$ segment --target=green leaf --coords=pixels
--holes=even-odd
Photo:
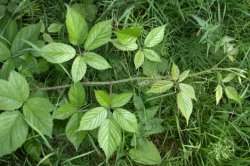
[[[87,39],[84,45],[84,48],[89,51],[92,50],[93,50],[109,42],[111,38],[112,30],[112,20],[106,20],[108,21],[103,21],[96,24],[95,24],[89,32]]]
[[[160,154],[158,150],[152,142],[146,140],[141,143],[135,148],[129,150],[129,154],[130,158],[136,162],[137,163],[147,165],[153,165],[160,164],[161,162],[161,158]]]
[[[104,91],[99,90],[95,90],[95,97],[98,103],[102,106],[106,108],[110,107],[111,103],[111,99],[109,95],[109,94]]]
[[[138,52],[137,50],[137,54],[136,52],[134,59],[134,63],[137,70],[141,65],[142,67],[142,65],[144,61],[144,55],[143,51],[139,50]]]
[[[32,97],[34,98],[30,98],[24,105],[23,108],[23,112],[26,119],[42,133],[50,137],[51,139],[52,135],[53,119],[50,113],[52,110],[53,112],[54,107],[50,102],[48,99],[44,98],[36,97]]]
[[[235,73],[231,73],[227,75],[222,81],[224,83],[225,83],[229,82],[235,78],[236,74]]]
[[[49,31],[47,32],[54,33],[60,32],[60,31],[63,26],[62,24],[57,23],[54,23],[50,24],[50,25],[47,30]],[[67,15],[66,16],[67,18]]]
[[[42,47],[40,53],[43,58],[45,58],[48,62],[53,63],[62,63],[70,60],[75,57],[76,52],[74,48],[68,45],[61,43],[49,43],[49,44]]]
[[[17,109],[21,107],[24,101],[26,101],[29,96],[29,86],[26,80],[23,76],[18,73],[14,71],[13,71],[10,73],[9,80],[10,81],[0,80],[0,110],[12,110]]]
[[[187,84],[181,83],[179,85],[181,92],[185,93],[192,99],[196,100],[195,92],[193,87]]]
[[[179,69],[177,65],[173,64],[171,69],[172,79],[175,81],[177,81],[179,77],[179,73],[180,73]]]
[[[11,51],[13,55],[17,54],[20,51],[26,48],[29,48],[30,46],[22,40],[26,40],[32,43],[36,42],[38,38],[39,32],[40,34],[41,24],[39,23],[37,24],[32,24],[25,27],[20,30],[15,37],[12,43],[11,47]]]
[[[140,32],[141,34],[140,29],[132,28],[126,28],[126,29],[115,31],[114,32],[116,35],[119,42],[124,45],[131,45],[131,44],[136,42],[137,38],[140,34]]]
[[[3,36],[11,43],[12,43],[15,37],[18,32],[18,26],[16,20],[12,19],[8,19],[8,21],[6,25],[3,26],[6,26]]]
[[[34,138],[32,139],[30,139],[26,141],[23,145],[24,148],[28,155],[29,155],[33,158],[31,159],[37,160],[41,160],[40,157],[42,150],[42,145]]]
[[[137,132],[138,128],[137,124],[137,120],[135,116],[135,115],[128,111],[124,109],[120,108],[116,108],[113,113],[114,118],[118,124],[119,124],[121,128],[129,132],[133,132],[133,133]]]
[[[172,88],[174,84],[173,83],[172,81],[164,80],[159,80],[161,81],[156,81],[152,86],[150,90],[147,92],[152,93],[163,93]]]
[[[188,123],[189,119],[193,109],[193,106],[191,98],[186,93],[180,92],[177,95],[177,104],[182,114],[186,119],[188,125]]]
[[[5,61],[1,68],[0,73],[0,79],[4,79],[7,80],[11,72],[11,71],[15,70],[15,64],[14,60],[10,59],[6,61]]]
[[[24,120],[22,115],[20,112],[16,111],[10,111],[0,114],[0,146],[1,144],[0,153],[0,157],[5,156],[3,155],[9,154],[16,150],[18,148],[24,143],[28,134],[28,126]]]
[[[164,33],[166,25],[162,25],[164,26],[160,26],[151,30],[149,34],[147,36],[144,42],[144,45],[147,47],[153,47],[160,43],[160,41],[161,43],[164,37]]]
[[[85,91],[85,90],[82,84],[78,82],[78,83],[75,84],[71,86],[69,91],[68,94],[69,99],[72,104],[76,107],[80,107],[84,105],[85,103],[86,98]]]
[[[94,108],[90,110],[86,113],[83,116],[81,120],[79,129],[77,130],[92,130],[100,126],[105,120],[107,116],[107,110],[105,108],[101,107],[97,107],[95,108]]]
[[[237,102],[240,103],[239,96],[237,91],[234,87],[228,86],[226,88],[225,86],[225,91],[228,98]]]
[[[67,103],[61,106],[56,110],[55,109],[54,116],[53,115],[54,119],[56,119],[63,120],[68,118],[73,115],[73,114],[77,112],[77,110],[75,106],[70,103]]]
[[[98,70],[104,70],[110,68],[111,68],[110,64],[101,56],[95,53],[91,52],[88,52],[84,54],[83,57],[85,62],[90,66]]]
[[[87,37],[88,31],[88,27],[86,22],[83,16],[75,10],[70,7],[67,5],[66,4],[67,8],[66,21],[66,25],[69,35],[69,41],[74,45],[83,44]]]
[[[117,39],[116,39],[112,41],[112,44],[118,49],[124,51],[133,51],[137,49],[138,49],[138,45],[136,43],[132,43],[128,45],[124,45],[120,43]]]
[[[162,62],[161,59],[158,54],[154,51],[150,49],[144,49],[143,52],[146,58],[150,60],[151,61],[158,62]]]
[[[75,114],[70,118],[70,119],[67,124],[66,127],[66,136],[69,140],[74,146],[76,150],[77,151],[79,147],[86,135],[86,131],[77,131],[77,130],[79,127],[80,121],[83,114],[84,113],[80,112]]]
[[[76,82],[80,81],[84,76],[86,72],[87,66],[87,64],[85,62],[83,57],[81,56],[79,56],[75,58],[72,65],[71,73],[73,81]]]
[[[185,80],[189,75],[190,70],[185,70],[184,72],[179,75],[178,82],[181,82]]]
[[[221,85],[219,84],[218,84],[215,90],[216,92],[216,104],[218,105],[220,100],[221,100],[223,94],[223,90]]]
[[[9,47],[7,47],[2,43],[0,41],[0,62],[2,62],[10,58],[11,54],[8,48]]]
[[[53,38],[47,33],[43,33],[43,38],[45,42],[52,43],[53,42]]]
[[[133,95],[133,93],[124,93],[120,94],[112,94],[111,97],[111,107],[114,108],[122,107],[123,106],[129,102]]]
[[[117,148],[121,142],[121,130],[119,126],[115,121],[110,119],[106,119],[102,125],[100,127],[98,133],[98,141],[100,146],[103,150],[106,156],[106,159],[109,159],[110,157]]]

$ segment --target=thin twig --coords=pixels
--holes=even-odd
[[[112,81],[105,81],[91,82],[87,81],[81,82],[84,86],[99,86],[112,85],[124,83],[136,81],[141,81],[154,80],[169,79],[170,81],[171,77],[136,77],[134,78],[129,78],[120,80]],[[55,90],[71,87],[72,85],[73,84],[68,84],[66,85],[55,86],[51,87],[39,88],[37,89],[45,91],[51,90]]]

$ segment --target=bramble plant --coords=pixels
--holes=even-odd
[[[204,20],[197,16],[192,17],[203,33],[198,43],[207,45],[208,50],[205,54],[224,54],[223,59],[208,69],[196,72],[191,69],[185,70],[175,62],[166,63],[166,58],[159,50],[169,33],[169,23],[161,24],[150,29],[134,24],[124,27],[114,18],[106,20],[101,16],[97,23],[93,23],[97,14],[97,8],[91,1],[87,1],[83,4],[65,4],[66,13],[64,19],[65,24],[58,22],[54,22],[49,25],[42,19],[36,24],[29,24],[20,28],[18,19],[14,19],[9,14],[16,15],[19,11],[29,15],[24,7],[25,1],[18,5],[15,11],[7,10],[11,3],[7,1],[0,6],[7,12],[1,12],[0,23],[0,60],[1,64],[0,79],[0,159],[20,151],[31,156],[34,163],[49,165],[71,164],[73,160],[96,153],[100,157],[99,161],[108,165],[131,165],[136,164],[148,165],[167,164],[163,162],[170,156],[162,149],[180,148],[186,161],[192,154],[192,149],[198,149],[205,143],[200,140],[194,141],[196,136],[179,145],[171,142],[168,148],[165,147],[156,141],[167,141],[168,132],[172,133],[172,128],[177,127],[177,135],[171,139],[183,141],[187,133],[197,127],[196,121],[203,121],[204,112],[194,115],[197,110],[206,110],[211,104],[214,109],[218,106],[223,105],[223,111],[231,105],[236,109],[246,108],[245,100],[249,97],[249,74],[247,70],[235,67],[219,67],[225,60],[236,61],[236,56],[239,52],[239,46],[234,38],[227,36],[219,37],[214,33],[221,26]],[[210,157],[214,156],[217,161],[230,158],[234,153],[233,140],[224,138],[220,136],[212,136],[217,132],[211,131],[213,134],[207,133],[206,137],[211,136],[211,143],[208,147]],[[81,151],[80,155],[67,159],[60,159],[60,155],[64,152],[58,150],[60,139],[64,136],[76,152]],[[67,37],[63,39],[57,39],[53,36],[63,31]],[[204,123],[210,123],[213,117],[204,119]],[[167,104],[163,107],[161,102],[166,99]],[[241,133],[245,139],[250,139],[247,135]],[[205,97],[213,95],[210,99],[205,101]],[[164,137],[159,135],[168,130]],[[206,103],[202,107],[198,107],[202,102]],[[128,73],[129,77],[125,78],[124,73]],[[200,125],[198,130],[205,130]],[[165,112],[158,112],[165,108]],[[202,135],[201,131],[195,135]],[[231,117],[235,114],[233,109]],[[162,138],[152,139],[157,136]],[[102,81],[94,81],[98,78]],[[228,148],[223,150],[223,146]]]

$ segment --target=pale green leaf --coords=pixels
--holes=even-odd
[[[161,163],[161,157],[159,152],[155,145],[150,141],[146,140],[142,142],[134,148],[129,150],[129,154],[130,158],[136,162],[137,163],[147,165],[157,165]]]
[[[133,51],[137,49],[138,49],[138,45],[135,43],[131,43],[128,45],[124,45],[120,43],[117,39],[116,39],[112,41],[112,44],[118,49],[124,51]]]
[[[158,62],[162,62],[160,56],[154,51],[150,49],[144,49],[143,52],[146,58],[150,60],[151,61]]]
[[[48,135],[46,136],[52,137],[53,119],[50,113],[52,110],[53,112],[54,107],[50,102],[48,99],[44,98],[37,97],[33,97],[28,100],[23,107],[23,112],[26,119],[34,126],[43,134]]]
[[[172,81],[164,80],[161,80],[157,81],[152,85],[150,90],[147,92],[152,93],[163,93],[172,88],[174,84],[173,83]]]
[[[76,52],[74,48],[68,45],[61,43],[49,43],[49,44],[42,47],[40,53],[40,55],[48,61],[48,62],[53,63],[62,63],[70,60],[75,57]]]
[[[83,16],[75,10],[70,7],[67,4],[66,22],[66,26],[68,31],[69,37],[69,41],[74,45],[83,44],[87,37],[88,31],[88,27],[86,22]]]
[[[228,98],[235,101],[240,103],[239,96],[237,91],[234,87],[228,86],[226,88],[225,86],[225,91]]]
[[[174,64],[173,63],[171,70],[172,78],[174,81],[178,80],[180,71],[179,70],[178,66]]]
[[[80,107],[84,105],[86,101],[85,90],[82,84],[78,82],[78,83],[75,84],[71,86],[69,91],[68,94],[69,99],[72,104],[76,107]]]
[[[236,74],[235,73],[231,73],[229,74],[223,79],[222,80],[223,83],[225,83],[229,82],[235,78]]]
[[[88,52],[84,54],[83,57],[85,62],[90,66],[98,70],[104,70],[110,68],[111,68],[110,64],[101,56],[95,53],[91,52]]]
[[[135,116],[135,115],[128,111],[124,109],[120,108],[116,108],[113,113],[114,118],[118,124],[119,124],[121,128],[129,132],[133,132],[133,133],[137,132],[138,128],[137,124],[137,120]]]
[[[79,147],[86,135],[86,131],[77,131],[77,130],[79,127],[80,121],[83,114],[84,113],[80,112],[75,114],[70,118],[70,119],[67,124],[66,127],[66,136],[69,140],[74,146],[77,151]]]
[[[166,25],[161,25],[163,26],[160,26],[151,30],[147,36],[144,42],[144,45],[147,47],[153,47],[160,43],[160,41],[161,43],[164,37],[164,33]]]
[[[142,65],[144,61],[144,55],[143,51],[140,50],[136,52],[138,53],[135,54],[134,60],[134,64],[137,70],[141,65],[142,67]]]
[[[100,127],[98,133],[98,141],[100,146],[103,150],[106,156],[106,159],[109,159],[113,153],[117,148],[121,142],[121,130],[119,126],[115,121],[110,119],[106,119],[102,125]]]
[[[40,34],[41,24],[39,23],[37,24],[32,24],[25,27],[20,30],[15,37],[11,45],[11,53],[14,55],[18,53],[18,52],[22,50],[30,47],[30,45],[29,45],[22,40],[24,40],[28,41],[32,43],[36,42],[38,38],[39,32]]]
[[[77,130],[92,130],[100,126],[105,120],[107,116],[107,110],[105,108],[101,107],[98,107],[94,108],[90,110],[84,114],[81,120],[79,129]]]
[[[180,110],[182,114],[186,119],[188,125],[188,123],[189,119],[193,109],[193,106],[191,98],[186,93],[180,92],[177,95],[177,103],[178,107]]]
[[[73,114],[77,112],[77,110],[75,106],[70,103],[67,103],[61,106],[56,110],[55,111],[53,116],[55,120],[56,119],[63,120],[68,118],[73,115]]]
[[[23,76],[18,73],[14,71],[13,71],[10,73],[9,80],[10,81],[0,80],[0,110],[12,110],[17,109],[21,107],[24,101],[26,101],[29,96],[29,86],[26,80]]]
[[[62,24],[57,23],[54,23],[50,24],[50,25],[47,30],[49,31],[47,32],[54,33],[60,32],[60,31],[63,26]],[[66,16],[67,18],[67,15]]]
[[[2,62],[10,58],[11,54],[9,48],[6,46],[1,42],[0,43],[0,62]]]
[[[122,107],[123,106],[129,102],[133,95],[133,93],[132,93],[126,92],[128,93],[116,94],[112,94],[111,97],[111,107],[114,108]]]
[[[116,35],[119,42],[124,45],[130,45],[136,42],[137,38],[140,34],[140,32],[141,34],[140,29],[132,28],[126,28],[126,29],[115,31],[114,32]]]
[[[111,103],[111,99],[109,95],[109,94],[104,91],[99,90],[95,90],[95,97],[98,103],[102,106],[106,108],[110,107]]]
[[[185,93],[192,99],[196,100],[195,92],[193,87],[187,84],[181,83],[179,85],[181,92]]]
[[[185,80],[189,75],[190,70],[186,70],[180,74],[178,80],[178,82],[181,82]]]
[[[103,21],[96,24],[92,27],[88,34],[87,39],[84,45],[84,48],[89,51],[92,50],[93,50],[109,42],[111,38],[112,30],[112,20],[106,20],[108,21]]]
[[[84,76],[86,72],[87,66],[87,64],[85,62],[83,57],[81,56],[79,56],[75,58],[72,65],[71,73],[73,81],[76,82],[80,81]]]
[[[9,111],[0,114],[0,146],[1,144],[0,153],[0,157],[5,156],[3,155],[9,154],[13,152],[22,145],[25,141],[28,134],[28,126],[24,120],[22,115],[20,112],[16,111]]]
[[[216,92],[216,104],[218,105],[220,100],[221,100],[223,94],[223,90],[221,85],[219,84],[218,84],[215,90]]]
[[[43,38],[45,42],[52,43],[53,42],[53,38],[47,33],[43,33]]]

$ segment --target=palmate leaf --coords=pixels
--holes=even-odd
[[[187,125],[189,120],[189,119],[193,109],[193,104],[191,99],[189,95],[183,92],[179,92],[177,95],[177,103],[178,107],[180,110],[182,114],[186,119]]]
[[[154,51],[150,49],[144,49],[143,52],[146,58],[151,61],[158,62],[162,62],[160,56]]]
[[[106,156],[106,159],[109,159],[110,157],[117,148],[119,145],[121,141],[121,130],[118,124],[112,119],[106,119],[102,125],[100,127],[98,133],[98,141],[100,146],[103,150]]]
[[[68,45],[61,43],[49,43],[41,48],[40,55],[49,62],[52,63],[62,63],[70,60],[75,57],[76,52],[74,48]]]
[[[128,45],[124,45],[121,43],[116,39],[112,41],[112,44],[118,49],[124,51],[133,51],[137,49],[138,47],[139,46],[135,43],[131,43]]]
[[[80,122],[80,126],[78,130],[78,131],[83,130],[92,130],[100,126],[105,120],[107,116],[107,110],[105,108],[101,107],[97,107],[95,108],[94,108],[90,110],[86,113],[83,116]]]
[[[159,27],[158,27],[151,30],[147,36],[144,42],[144,45],[147,47],[153,47],[160,43],[160,41],[161,43],[164,37],[164,33],[166,25],[164,25]]]
[[[156,81],[152,86],[150,90],[147,92],[152,93],[163,93],[172,88],[174,84],[172,81],[164,80],[159,80],[161,81]]]
[[[133,132],[134,133],[136,132],[138,128],[137,124],[137,120],[135,116],[135,115],[130,112],[126,110],[121,108],[116,108],[118,109],[115,109],[113,114],[114,118],[118,124],[119,124],[121,128],[129,132]]]
[[[25,141],[28,134],[28,126],[23,118],[22,114],[20,112],[16,111],[8,111],[1,114],[0,115],[0,146],[1,144],[0,153],[0,157],[5,156],[3,155],[9,154],[14,151],[22,145]]]
[[[78,149],[82,141],[85,137],[86,135],[86,131],[77,131],[77,130],[79,127],[80,121],[82,117],[83,113],[79,112],[75,114],[71,117],[66,126],[66,135],[69,140],[74,146],[76,150]]]
[[[69,38],[70,42],[74,45],[83,44],[85,40],[87,37],[88,31],[88,27],[86,22],[83,16],[77,11],[73,9],[67,5],[66,4],[67,8],[66,21],[66,26],[69,34]]]
[[[68,94],[69,99],[72,104],[76,107],[80,107],[84,105],[86,101],[84,100],[86,100],[85,96],[86,98],[85,94],[85,90],[82,84],[78,82],[78,83],[75,84],[71,86],[69,91]]]
[[[143,65],[144,59],[144,55],[143,51],[140,50],[136,52],[138,53],[135,54],[134,60],[134,64],[136,68],[137,69]]]
[[[125,92],[127,93],[117,94],[112,94],[111,97],[111,107],[114,108],[122,107],[123,106],[129,102],[133,95],[133,93]]]
[[[53,115],[54,119],[56,119],[63,120],[68,118],[73,115],[73,114],[77,112],[77,110],[75,106],[70,103],[67,103],[61,106],[56,110],[55,109],[54,116]]]
[[[44,98],[37,97],[33,97],[28,100],[23,107],[23,112],[26,119],[34,126],[43,134],[48,135],[46,136],[52,137],[53,118],[52,117],[50,113],[52,110],[53,112],[54,107],[50,102],[48,99]]]
[[[98,23],[93,26],[89,32],[88,37],[87,35],[87,40],[85,41],[84,48],[89,51],[92,50],[93,50],[109,42],[111,38],[112,30],[112,20],[106,20],[108,21],[103,21]]]
[[[140,34],[141,33],[140,29],[136,28],[138,29],[134,28],[125,28],[127,29],[119,30],[114,32],[116,35],[119,42],[124,45],[130,45],[136,42],[137,38]]]
[[[10,81],[0,80],[0,110],[12,110],[20,108],[25,100],[29,97],[29,86],[26,80],[23,76],[18,73],[14,71],[13,71],[10,73],[9,80]]]
[[[195,92],[193,87],[187,84],[181,83],[179,85],[181,92],[185,93],[192,99],[196,100]]]
[[[95,90],[95,97],[98,103],[102,106],[106,108],[110,107],[111,103],[111,99],[109,94],[104,91],[100,90]]]
[[[87,68],[87,64],[85,62],[83,57],[81,56],[79,56],[75,58],[72,65],[71,73],[73,81],[76,82],[80,81],[84,76],[86,72]]]
[[[110,68],[111,68],[110,64],[101,56],[95,53],[91,52],[88,52],[84,54],[83,58],[86,63],[90,66],[98,70],[104,70]]]

